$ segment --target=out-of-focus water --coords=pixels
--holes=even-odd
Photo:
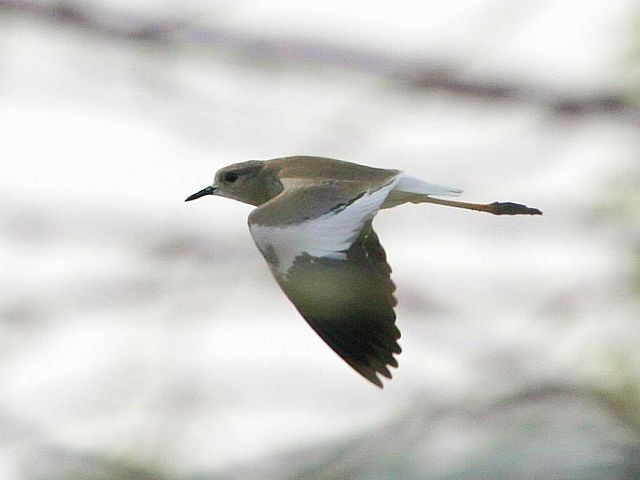
[[[458,68],[460,78],[511,82],[576,97],[628,91],[631,112],[634,71],[624,51],[631,50],[634,2],[449,2],[445,5],[308,4],[249,2],[238,3],[83,4],[88,16],[118,27],[106,34],[77,21],[40,15],[48,3],[0,2],[0,155],[4,165],[0,188],[0,478],[632,478],[639,473],[640,425],[638,297],[632,278],[637,278],[638,212],[633,207],[639,148],[637,116],[619,111],[560,115],[537,100],[487,98],[440,89],[412,88],[370,62],[391,58],[400,65],[446,64]],[[364,381],[317,338],[274,283],[245,226],[250,207],[216,197],[184,205],[183,198],[210,183],[216,169],[238,160],[311,153],[406,171],[430,181],[461,187],[469,201],[513,200],[543,209],[544,217],[498,217],[428,205],[411,205],[380,213],[375,225],[394,271],[403,350],[398,371],[382,392]],[[132,39],[117,33],[141,21],[182,21],[194,27],[169,34],[170,42]]]

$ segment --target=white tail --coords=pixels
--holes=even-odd
[[[415,177],[409,176],[405,174],[400,174],[402,175],[394,190],[400,192],[426,195],[445,196],[459,196],[462,192],[462,190],[456,188],[430,183],[424,181]]]

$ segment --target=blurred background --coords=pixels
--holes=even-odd
[[[640,471],[640,2],[627,0],[456,0],[445,2],[140,0],[0,0],[0,411],[0,479],[529,479],[638,479]],[[515,201],[543,209],[544,217],[498,217],[432,205],[411,205],[380,213],[375,226],[394,269],[403,352],[393,379],[380,391],[358,376],[312,332],[277,287],[245,227],[251,207],[216,197],[184,205],[184,197],[210,184],[215,170],[232,162],[296,154],[320,155],[406,171],[426,180],[462,188],[468,202]]]

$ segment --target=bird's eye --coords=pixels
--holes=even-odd
[[[227,182],[232,183],[236,181],[238,177],[238,174],[234,172],[230,172],[226,174],[225,174],[224,178],[225,182]]]

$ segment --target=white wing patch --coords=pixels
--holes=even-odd
[[[397,184],[394,190],[409,193],[440,196],[459,196],[462,192],[462,190],[456,188],[430,183],[415,177],[409,176],[405,174],[400,174],[400,180]]]
[[[338,259],[346,259],[346,251],[353,244],[366,221],[373,218],[391,190],[395,188],[400,179],[400,174],[388,184],[374,191],[367,191],[350,204],[343,206],[337,206],[331,211],[317,218],[293,225],[273,226],[267,226],[256,224],[249,225],[251,233],[259,248],[272,267],[282,274],[286,274],[293,265],[296,258],[306,253],[311,256]]]

